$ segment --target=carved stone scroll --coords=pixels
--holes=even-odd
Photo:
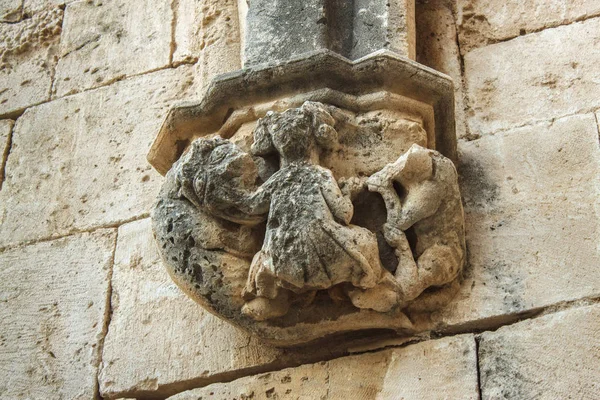
[[[218,136],[197,138],[169,171],[153,215],[154,231],[166,266],[176,283],[211,312],[277,345],[286,346],[300,344],[338,333],[369,329],[388,329],[409,332],[415,330],[406,313],[425,312],[436,308],[449,299],[456,288],[465,260],[464,221],[454,162],[428,147],[428,136],[421,121],[398,117],[383,110],[357,113],[316,102],[306,102],[299,107],[268,113],[249,128],[240,127],[228,140]]]

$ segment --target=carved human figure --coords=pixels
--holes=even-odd
[[[364,289],[374,288],[380,281],[385,272],[380,263],[375,235],[366,229],[349,224],[353,214],[353,207],[349,198],[343,195],[331,171],[319,165],[319,149],[332,148],[337,142],[337,133],[333,127],[334,120],[321,104],[308,102],[299,108],[288,110],[282,113],[270,113],[260,121],[254,133],[253,154],[264,156],[274,153],[280,156],[280,170],[270,177],[246,203],[246,212],[253,213],[269,210],[265,239],[261,251],[255,255],[251,265],[245,293],[249,300],[242,311],[258,320],[286,314],[289,301],[287,292],[303,293],[330,288],[338,284],[348,282],[353,287]],[[386,303],[375,301],[360,303],[359,307],[387,310],[396,304],[396,292],[388,289]]]
[[[219,137],[209,139],[201,139],[194,141],[182,161],[177,166],[176,180],[180,188],[178,195],[186,198],[197,207],[206,211],[211,215],[243,225],[255,225],[266,219],[266,211],[250,213],[243,212],[240,207],[256,189],[259,174],[257,167],[251,155],[241,150],[237,145]]]
[[[452,161],[437,152],[415,144],[395,162],[387,165],[367,180],[369,190],[379,192],[385,201],[388,214],[384,230],[386,241],[394,248],[399,261],[395,276],[402,289],[402,302],[408,302],[416,298],[428,287],[444,285],[453,281],[462,269],[465,253],[463,212],[457,178],[457,173]],[[415,231],[416,242],[414,256],[405,232],[411,228]]]
[[[242,311],[256,320],[263,320],[285,315],[289,307],[291,293],[312,295],[318,290],[329,289],[339,284],[346,283],[345,291],[357,307],[388,311],[397,304],[398,288],[390,284],[390,274],[381,267],[375,234],[364,228],[352,225],[353,206],[349,196],[343,195],[331,171],[318,165],[320,150],[334,147],[337,142],[337,133],[333,127],[334,120],[322,104],[307,102],[302,107],[279,113],[272,112],[260,120],[254,132],[254,142],[250,151],[255,156],[278,155],[281,168],[261,184],[257,167],[251,156],[223,138],[201,139],[194,142],[177,174],[181,195],[212,215],[243,225],[254,225],[264,221],[268,214],[265,237],[262,248],[253,258],[243,295],[247,302]]]

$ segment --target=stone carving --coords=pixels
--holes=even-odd
[[[439,304],[441,293],[456,280],[462,269],[465,253],[463,215],[455,168],[452,162],[437,152],[415,144],[396,161],[382,166],[374,174],[339,178],[321,162],[343,152],[344,139],[336,129],[335,110],[320,103],[306,102],[300,107],[269,113],[256,124],[249,153],[228,140],[219,137],[197,139],[169,172],[153,216],[155,233],[165,262],[173,278],[185,291],[211,311],[278,344],[296,344],[315,339],[325,334],[374,327],[407,328],[410,324],[402,313],[408,306],[424,311]],[[369,220],[369,215],[354,216],[353,200],[370,195],[383,197],[388,219],[382,227],[354,222]],[[374,319],[370,322],[344,321],[345,316],[361,313]],[[382,263],[381,253],[386,245],[395,256],[392,262]],[[330,324],[320,332],[307,331],[307,324]]]

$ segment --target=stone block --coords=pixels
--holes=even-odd
[[[466,126],[466,118],[464,108],[464,91],[459,50],[456,39],[456,29],[451,2],[447,0],[420,0],[415,3],[417,28],[416,49],[416,58],[418,62],[446,74],[453,79],[455,92],[456,137],[461,138],[467,137]]]
[[[109,291],[109,285],[115,237],[115,230],[102,230],[3,251],[0,255],[0,338],[0,399],[95,399],[100,349],[104,333]]]
[[[0,22],[8,22],[12,23],[20,21],[22,17],[23,4],[23,0],[0,0]]]
[[[433,318],[441,325],[479,324],[493,318],[507,318],[511,315],[565,301],[600,295],[599,212],[600,153],[598,147],[598,132],[594,116],[586,114],[521,128],[472,141],[460,143],[460,164],[461,187],[466,215],[468,262],[465,271],[465,281],[457,298],[444,310]]]
[[[241,68],[241,36],[238,11],[238,5],[236,0],[203,1],[185,0],[177,1],[175,37],[175,50],[173,56],[173,63],[188,63],[198,61],[197,67],[203,85],[207,84],[216,75],[236,70]]]
[[[238,371],[283,361],[286,356],[282,351],[263,345],[254,338],[210,314],[184,294],[173,282],[167,273],[158,254],[152,234],[150,219],[146,219],[121,226],[119,230],[112,284],[112,306],[113,314],[104,347],[100,387],[102,395],[112,398],[118,396],[139,396],[151,391],[165,394],[190,381],[211,381],[224,374],[234,374]]]
[[[472,134],[485,134],[563,116],[590,111],[600,107],[600,97],[596,95],[600,90],[600,80],[596,79],[600,71],[600,54],[597,50],[597,45],[600,41],[600,18],[593,18],[586,21],[551,29],[517,38],[513,40],[476,49],[465,55],[465,76],[470,112],[468,124]]]
[[[494,332],[486,332],[482,334],[479,349],[482,399],[537,399],[541,400],[562,399],[600,399],[600,343],[597,339],[600,335],[600,306],[596,304],[567,310],[502,328]]]
[[[133,78],[99,89],[57,100],[27,110],[19,119],[14,128],[12,150],[6,166],[6,177],[0,196],[0,246],[53,236],[94,227],[111,225],[140,216],[148,212],[158,192],[161,176],[152,170],[144,157],[169,108],[176,99],[187,98],[193,84],[192,68],[183,66]]]
[[[81,1],[68,4],[66,8],[60,47],[60,59],[57,65],[53,93],[54,97],[60,97],[87,89],[105,85],[129,76],[136,75],[170,66],[171,44],[171,29],[172,13],[170,1],[164,0],[149,2],[129,1],[123,0],[97,1]]]
[[[30,15],[43,9],[59,7],[63,9],[68,4],[78,0],[22,0],[24,13]]]
[[[52,8],[43,10],[20,22],[12,24],[0,24],[0,116],[14,117],[30,106],[49,100],[52,81],[52,77],[61,30],[63,11],[59,8]]]
[[[499,1],[493,0],[459,0],[457,6],[461,50],[466,53],[473,48],[505,40],[529,33],[591,17],[600,15],[600,3],[595,0],[535,0],[526,2],[518,0]]]
[[[2,188],[2,184],[4,180],[4,172],[6,160],[7,159],[10,148],[11,133],[14,122],[10,120],[0,120],[0,189]]]
[[[471,334],[423,342],[400,349],[382,351],[335,359],[331,361],[305,365],[270,373],[242,378],[229,383],[216,383],[203,388],[188,391],[169,398],[169,400],[195,400],[201,398],[230,399],[271,398],[318,399],[442,399],[478,399],[476,356],[475,341]]]

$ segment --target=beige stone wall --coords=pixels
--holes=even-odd
[[[0,399],[90,399],[94,398],[185,399],[299,398],[304,399],[525,399],[600,398],[600,195],[600,3],[595,0],[456,0],[417,0],[417,60],[455,79],[461,184],[467,224],[468,264],[460,293],[448,307],[430,317],[436,331],[409,340],[389,340],[350,348],[274,349],[205,312],[177,289],[161,264],[153,242],[148,215],[162,179],[146,162],[146,153],[169,107],[177,101],[196,98],[213,75],[240,68],[240,34],[238,1],[190,0],[0,0],[0,345]]]

